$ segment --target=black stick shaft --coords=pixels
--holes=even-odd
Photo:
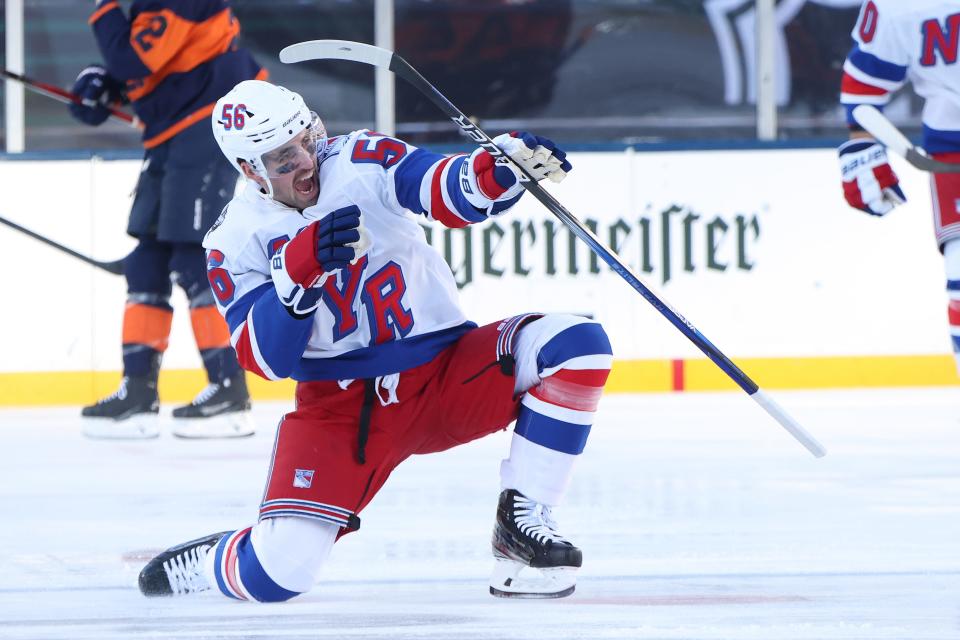
[[[596,253],[619,275],[644,297],[652,306],[692,342],[745,392],[750,395],[758,392],[759,386],[696,328],[691,322],[663,301],[641,281],[587,228],[520,166],[516,165],[526,176],[527,180],[523,182],[525,188],[556,216]],[[454,122],[464,134],[496,158],[505,155],[488,135],[477,126],[414,68],[401,57],[394,53],[390,65],[390,70],[416,87]]]
[[[124,271],[123,259],[108,262],[96,260],[90,257],[80,253],[5,218],[0,217],[0,223],[8,226],[32,238],[56,249],[90,265],[108,272],[115,275],[122,275]]]

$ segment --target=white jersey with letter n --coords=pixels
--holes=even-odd
[[[868,0],[863,6],[852,34],[856,42],[845,62],[841,101],[847,108],[848,123],[854,124],[851,109],[860,104],[870,104],[882,109],[889,101],[892,94],[910,79],[915,90],[925,101],[923,112],[924,146],[928,152],[960,152],[960,63],[960,3],[955,0]]]

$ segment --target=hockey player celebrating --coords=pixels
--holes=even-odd
[[[211,123],[221,150],[247,180],[246,189],[227,206],[206,237],[209,279],[243,367],[269,380],[290,377],[298,381],[295,410],[281,418],[258,524],[180,544],[155,557],[140,573],[140,589],[147,596],[182,594],[214,588],[227,597],[265,602],[284,601],[312,588],[337,537],[360,527],[359,515],[398,464],[411,455],[439,452],[516,424],[508,458],[503,462],[493,538],[495,568],[489,591],[499,597],[560,597],[572,594],[582,552],[561,534],[550,512],[565,493],[575,460],[583,450],[612,360],[610,343],[599,323],[571,315],[526,313],[478,328],[458,307],[455,282],[447,265],[426,241],[418,215],[456,229],[506,213],[523,194],[518,172],[480,148],[468,155],[443,156],[367,130],[331,138],[298,94],[262,81],[244,81],[217,102]],[[525,132],[496,137],[497,144],[536,179],[563,180],[571,165],[551,141]]]
[[[844,194],[849,205],[872,215],[883,216],[906,200],[897,177],[888,164],[885,149],[857,124],[852,115],[853,108],[864,103],[882,109],[909,78],[916,92],[924,98],[923,123],[924,147],[936,160],[960,163],[960,67],[957,63],[960,32],[960,6],[955,2],[944,0],[868,0],[863,6],[853,34],[855,44],[844,65],[841,101],[847,109],[851,138],[839,148]],[[955,359],[960,370],[960,173],[932,175],[933,216],[937,243],[944,257],[949,300],[948,315]]]

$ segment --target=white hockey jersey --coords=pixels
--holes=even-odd
[[[960,66],[958,62],[958,41],[960,37],[960,3],[956,0],[868,0],[864,4],[852,34],[856,43],[845,61],[840,101],[847,107],[848,122],[853,125],[852,108],[860,104],[870,104],[882,108],[889,100],[892,93],[910,79],[915,90],[925,101],[923,112],[924,148],[931,152],[960,152]]]
[[[436,220],[456,228],[504,212],[521,197],[516,194],[501,201],[485,201],[485,211],[470,203],[478,198],[462,180],[468,156],[446,156],[418,149],[399,140],[362,130],[326,141],[318,150],[319,200],[301,213],[262,194],[253,181],[227,206],[204,240],[209,280],[231,332],[231,339],[243,367],[267,379],[328,380],[367,378],[394,373],[428,362],[472,327],[458,305],[456,285],[448,265],[428,243],[414,213]],[[348,205],[358,206],[371,241],[370,251],[356,263],[328,278],[319,292],[321,303],[312,316],[302,320],[292,317],[280,303],[270,276],[270,256],[311,222]]]

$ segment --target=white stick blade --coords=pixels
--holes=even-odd
[[[292,63],[322,59],[337,59],[358,62],[378,67],[389,68],[390,62],[393,55],[391,51],[367,44],[340,40],[316,40],[302,42],[287,46],[280,52],[279,57],[282,63]]]
[[[912,143],[876,108],[870,105],[859,105],[853,109],[852,114],[856,122],[880,142],[902,157],[906,158],[908,150],[913,147]]]
[[[773,417],[796,439],[816,457],[821,459],[826,453],[826,449],[777,403],[764,392],[759,389],[750,396]]]

